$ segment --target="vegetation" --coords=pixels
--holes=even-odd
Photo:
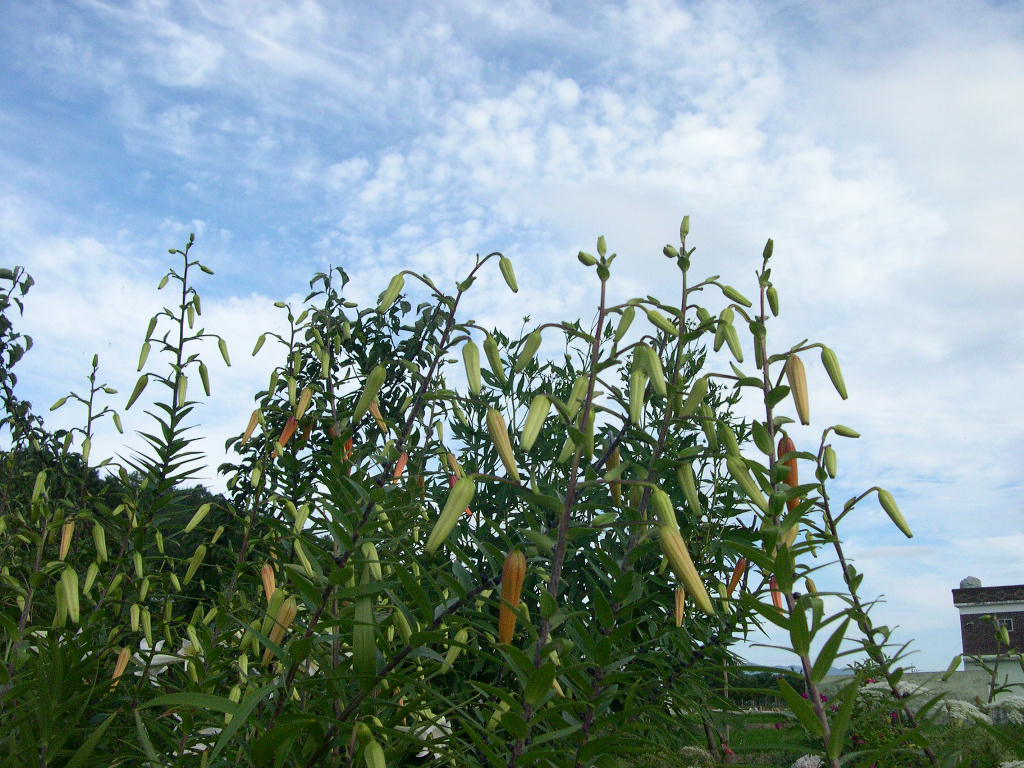
[[[198,276],[212,273],[192,255],[192,237],[158,287],[172,289],[174,304],[151,319],[140,355],[140,377],[125,407],[159,387],[142,453],[92,463],[91,441],[100,420],[120,421],[94,357],[87,395],[70,394],[53,405],[83,408],[82,428],[53,434],[16,394],[13,368],[32,342],[15,331],[14,320],[32,280],[20,269],[3,271],[0,384],[11,447],[2,455],[0,754],[7,765],[319,765],[594,766],[702,764],[821,755],[828,765],[950,764],[965,747],[936,740],[937,701],[914,707],[900,692],[900,654],[857,593],[861,578],[844,555],[837,526],[864,500],[875,496],[900,530],[912,534],[890,493],[872,487],[836,508],[828,490],[837,462],[833,440],[859,436],[843,424],[824,427],[818,444],[800,451],[786,433],[790,406],[806,425],[811,413],[802,356],[818,355],[840,396],[847,396],[837,357],[821,341],[777,344],[769,332],[780,302],[771,277],[772,241],[763,249],[752,299],[716,278],[694,279],[688,217],[664,253],[679,269],[676,297],[608,302],[616,261],[602,239],[579,259],[598,299],[593,322],[544,322],[516,339],[460,316],[460,304],[482,270],[498,267],[511,291],[519,291],[511,262],[499,253],[479,257],[452,293],[408,269],[393,279],[374,307],[360,308],[344,295],[349,279],[342,268],[315,275],[301,307],[278,303],[290,330],[258,337],[253,354],[272,354],[276,362],[246,427],[227,442],[237,459],[220,467],[227,494],[188,487],[204,464],[189,426],[213,375],[196,349],[216,337],[224,365],[231,365],[226,343],[203,328]],[[829,701],[820,683],[838,657],[866,652],[897,716],[868,734],[875,713],[858,694],[868,675],[861,671]],[[745,667],[733,647],[771,624],[786,633],[799,674]],[[812,576],[836,566],[846,586],[829,614]],[[736,416],[742,398],[753,398],[764,415],[754,421]],[[724,348],[736,361],[717,371],[709,354]],[[742,710],[771,703],[781,709],[757,716]]]

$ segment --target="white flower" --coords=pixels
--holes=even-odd
[[[714,761],[712,756],[707,750],[697,746],[684,746],[679,751],[678,756],[686,762],[693,768],[701,768],[712,765]]]
[[[1024,696],[1010,695],[1001,698],[993,704],[996,706],[1024,711]]]
[[[222,730],[221,728],[213,727],[199,729],[196,733],[197,736],[208,737],[214,737],[220,734]],[[197,743],[185,751],[185,753],[200,753],[210,748],[211,744],[201,743]]]
[[[941,703],[947,714],[948,722],[958,724],[965,723],[972,724],[978,720],[987,722],[991,722],[991,718],[974,705],[968,702],[956,699],[948,699]]]
[[[820,756],[811,754],[805,754],[799,758],[792,764],[791,768],[822,768],[824,764],[823,760]]]
[[[396,730],[411,732],[412,736],[427,743],[416,756],[420,758],[429,756],[440,757],[440,753],[434,751],[432,747],[437,746],[437,742],[445,742],[451,733],[451,727],[449,722],[445,717],[441,716],[423,725],[415,726],[396,726]],[[427,709],[424,713],[429,717],[434,717]]]
[[[29,633],[28,637],[44,639],[48,639],[50,630],[42,629],[44,630],[37,630]],[[29,645],[26,650],[38,653],[40,649],[35,645]],[[63,644],[65,640],[66,634],[63,633],[58,636],[58,643]],[[83,633],[81,626],[72,636],[76,638]],[[89,658],[94,652],[90,650],[85,652],[82,658]]]
[[[871,683],[867,683],[860,688],[858,695],[870,697],[888,697],[892,696],[892,690],[887,682],[883,681],[879,681]],[[902,681],[898,681],[895,687],[899,697],[904,698],[916,695],[927,694],[929,691],[926,687]]]
[[[137,676],[141,676],[145,670],[147,679],[151,679],[165,671],[172,664],[185,662],[184,654],[186,649],[184,645],[178,655],[165,654],[160,652],[164,645],[164,641],[160,640],[151,649],[147,641],[142,639],[139,652],[133,655],[132,660],[137,668],[133,673]],[[150,650],[154,651],[152,659],[148,660]]]
[[[991,716],[993,721],[998,724],[1006,724],[1019,725],[1024,724],[1024,697],[1013,695],[1002,698],[986,706],[986,708]]]

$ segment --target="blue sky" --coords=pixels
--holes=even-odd
[[[279,323],[273,301],[300,298],[312,273],[334,262],[350,270],[355,296],[372,301],[396,271],[409,266],[446,281],[464,272],[474,253],[501,250],[513,258],[535,319],[588,315],[593,301],[573,256],[602,233],[620,256],[616,289],[622,298],[659,292],[671,274],[659,250],[691,213],[698,268],[751,292],[754,263],[767,236],[776,239],[775,275],[785,312],[776,332],[781,346],[811,336],[827,341],[840,355],[852,397],[841,403],[816,365],[809,365],[816,425],[847,422],[865,436],[840,448],[840,499],[877,483],[894,491],[917,534],[909,543],[869,504],[846,529],[869,593],[887,595],[877,615],[917,639],[919,668],[941,668],[959,648],[958,624],[948,590],[969,573],[989,584],[1024,582],[1020,457],[1024,446],[1021,401],[1024,268],[1019,236],[1024,172],[1024,7],[1016,2],[823,3],[508,3],[145,2],[6,2],[0,15],[0,230],[7,262],[25,264],[36,277],[24,324],[40,346],[23,364],[24,393],[43,406],[79,383],[95,350],[113,384],[128,392],[147,316],[161,306],[153,289],[166,265],[166,250],[196,231],[199,256],[218,273],[201,287],[208,326],[227,336],[236,365],[218,373],[202,425],[214,466],[225,437],[240,430],[269,363],[246,355],[258,333]],[[483,279],[467,309],[483,322],[517,328],[523,312],[495,274]],[[115,435],[105,435],[94,450],[114,452]],[[74,415],[62,410],[50,418],[55,427]],[[144,426],[134,408],[125,427]]]

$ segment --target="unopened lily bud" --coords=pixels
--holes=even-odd
[[[507,555],[503,568],[501,587],[501,603],[499,609],[499,642],[503,644],[510,643],[514,634],[517,621],[516,607],[520,606],[527,565],[525,556],[520,550],[514,549]]]
[[[425,546],[425,550],[428,555],[433,554],[448,537],[451,533],[463,512],[467,509],[475,493],[475,477],[467,476],[457,481],[451,491]]]
[[[645,396],[648,379],[648,374],[641,368],[638,367],[633,369],[630,376],[629,397],[629,409],[630,421],[634,424],[639,425],[642,420],[645,404]]]
[[[116,686],[120,678],[126,669],[131,656],[131,651],[129,647],[125,647],[120,650],[112,676],[113,686]]]
[[[805,370],[803,363],[795,353],[790,354],[785,365],[785,371],[797,413],[802,424],[806,425],[810,424],[810,414],[808,393]]]
[[[492,372],[503,386],[507,381],[504,365],[501,359],[497,342],[492,335],[487,335],[483,344],[485,354]]]
[[[299,398],[295,413],[295,418],[298,420],[302,419],[308,408],[311,403],[313,392],[311,388],[304,388]]]
[[[64,522],[61,532],[61,538],[59,550],[59,560],[63,561],[68,553],[73,538],[75,527],[75,520]]]
[[[530,452],[550,411],[551,403],[548,397],[542,393],[534,397],[524,423],[520,443],[521,449],[525,452]]]
[[[882,489],[877,490],[879,502],[890,518],[893,522],[908,538],[912,538],[913,534],[906,520],[902,514],[893,496],[889,491]]]
[[[463,346],[462,353],[468,382],[470,391],[474,394],[479,394],[481,390],[481,373],[479,347],[473,341],[469,340]]]
[[[531,363],[536,353],[540,346],[542,339],[541,335],[539,331],[535,331],[527,336],[513,369],[516,372],[521,372]]]
[[[404,273],[399,273],[392,278],[384,292],[380,295],[379,302],[377,306],[377,312],[385,312],[394,304],[404,287]]]
[[[386,369],[381,365],[377,365],[370,373],[367,378],[364,388],[357,402],[353,412],[353,421],[359,421],[370,407],[384,383],[386,378]]]
[[[183,583],[188,584],[192,579],[198,570],[202,563],[207,551],[207,546],[202,544],[198,546],[190,560],[184,579]]]
[[[184,528],[184,533],[189,533],[197,527],[212,509],[212,503],[204,503],[198,509]]]
[[[617,325],[614,337],[615,342],[620,342],[627,332],[635,316],[635,307],[629,306],[622,311],[620,319]]]
[[[261,579],[263,586],[266,600],[269,603],[276,589],[276,580],[273,567],[268,563],[262,566],[261,571]]]
[[[499,267],[502,275],[510,289],[514,293],[518,292],[518,286],[516,277],[511,260],[506,257],[502,256],[499,261]]]
[[[693,595],[695,602],[705,613],[714,614],[715,610],[704,585],[694,565],[681,534],[676,526],[663,524],[659,526],[659,536],[663,551],[672,570],[683,583],[688,592]]]
[[[522,481],[516,463],[505,421],[500,411],[490,407],[487,413],[486,420],[489,432],[500,459],[510,477],[518,483]]]
[[[837,391],[844,400],[848,397],[847,391],[838,359],[834,351],[827,347],[822,346],[821,361],[829,377]]]

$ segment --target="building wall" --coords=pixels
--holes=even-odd
[[[1008,685],[1024,686],[1024,671],[1016,660],[1005,658],[998,662],[994,659],[984,660],[990,670],[996,670],[996,686]],[[974,661],[966,660],[964,671],[955,674],[974,675],[980,675],[984,680],[984,693],[978,693],[983,699],[987,699],[987,691],[991,677],[990,672]],[[1010,695],[1020,696],[1022,691],[1021,687],[1016,687],[997,695],[997,699]],[[980,678],[969,678],[975,681]]]
[[[983,613],[961,613],[960,617],[963,653],[968,655],[981,654],[994,654],[998,652],[994,628],[990,620],[982,619]],[[994,610],[994,605],[984,612],[1000,619],[1008,619],[1012,621],[1012,629],[1009,634],[1012,649],[1019,651],[1024,651],[1024,611],[1004,611]]]

